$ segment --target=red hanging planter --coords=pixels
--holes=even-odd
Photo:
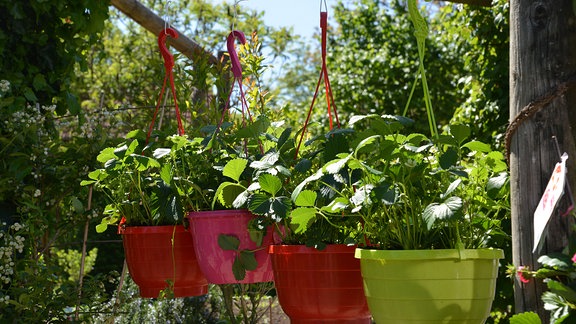
[[[157,298],[162,290],[170,287],[169,282],[173,284],[174,297],[198,296],[208,294],[208,281],[199,267],[194,248],[192,239],[183,225],[174,226],[150,226],[120,227],[119,232],[122,236],[126,260],[130,275],[139,288],[141,297],[150,298]]]
[[[274,273],[275,285],[281,307],[290,318],[292,324],[305,323],[344,323],[371,324],[371,317],[364,293],[359,261],[354,259],[355,246],[329,245],[322,251],[302,245],[272,245],[269,249]]]

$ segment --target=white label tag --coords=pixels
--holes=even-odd
[[[534,213],[534,237],[533,254],[542,242],[540,242],[542,238],[547,224],[559,200],[564,192],[566,172],[566,161],[568,158],[568,154],[564,153],[561,158],[561,162],[556,164],[553,172],[542,197]]]

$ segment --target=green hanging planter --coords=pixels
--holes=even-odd
[[[505,255],[501,249],[451,250],[371,250],[357,248],[354,257],[361,259],[361,270],[367,302],[376,324],[385,324],[408,323],[413,324],[424,323],[428,324],[443,323],[476,324],[483,323],[489,315],[495,291],[499,262]]]

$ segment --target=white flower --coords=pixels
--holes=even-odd
[[[38,197],[41,196],[41,191],[38,189],[36,189],[34,193],[34,197]]]

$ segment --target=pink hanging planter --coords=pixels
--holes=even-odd
[[[272,244],[280,240],[275,237],[273,228],[268,228],[261,247],[251,240],[248,230],[248,224],[255,216],[247,210],[218,210],[214,211],[188,212],[188,217],[190,224],[189,228],[200,267],[210,283],[216,284],[253,283],[274,281],[268,248]],[[255,270],[247,271],[244,279],[239,281],[235,279],[232,269],[237,251],[223,250],[218,243],[218,237],[222,234],[236,237],[240,242],[239,250],[255,250],[255,257],[258,265]]]
[[[200,268],[196,257],[192,239],[182,224],[173,226],[149,226],[119,227],[119,232],[122,236],[126,260],[130,275],[139,288],[141,297],[148,298],[157,298],[162,290],[170,287],[169,281],[173,284],[174,297],[200,296],[208,293],[208,282]]]

